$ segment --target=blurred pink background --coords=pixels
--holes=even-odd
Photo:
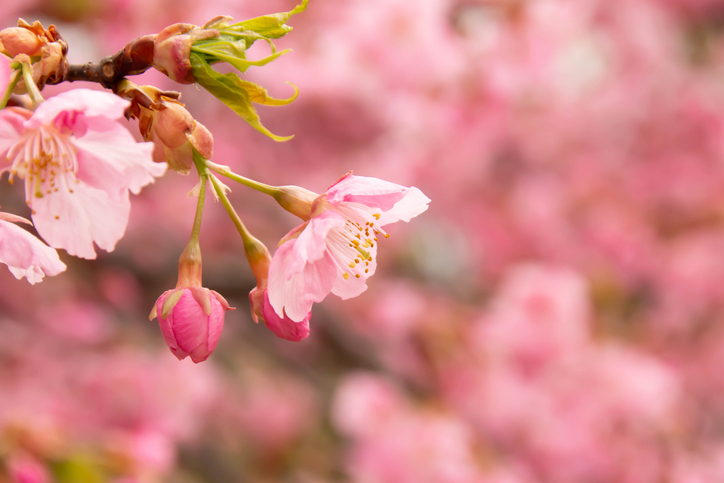
[[[146,318],[155,299],[176,282],[176,263],[192,227],[194,202],[186,197],[196,179],[170,173],[135,197],[127,233],[113,252],[91,262],[60,254],[69,271],[33,287],[0,269],[0,483],[288,482],[293,483],[708,483],[724,479],[724,0],[311,0],[307,11],[289,20],[294,30],[276,44],[295,51],[247,74],[279,98],[292,94],[286,80],[300,87],[300,98],[288,107],[258,108],[264,124],[277,134],[296,137],[280,144],[260,135],[204,90],[175,84],[153,71],[133,80],[181,91],[188,110],[215,135],[214,161],[267,184],[297,184],[320,193],[347,171],[418,187],[433,200],[428,211],[410,223],[392,226],[380,252],[378,271],[365,294],[345,303],[331,297],[314,308],[311,337],[297,344],[280,340],[250,318],[247,295],[255,283],[244,257],[241,241],[220,204],[208,203],[201,234],[205,285],[223,294],[233,307],[217,350],[205,363],[178,362],[165,345],[157,324]],[[113,54],[131,39],[179,21],[201,24],[220,13],[240,19],[293,8],[287,0],[2,0],[0,27],[14,26],[18,17],[55,24],[70,46],[70,60],[79,64]],[[248,227],[271,248],[297,221],[261,194],[233,185],[231,198]],[[21,187],[2,184],[2,209],[26,216]],[[249,57],[262,58],[269,48],[256,44]],[[86,84],[47,87],[47,95]]]

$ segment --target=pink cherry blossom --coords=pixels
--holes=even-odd
[[[356,297],[366,290],[366,279],[375,273],[378,238],[389,236],[382,230],[382,226],[399,221],[407,221],[425,211],[430,200],[416,187],[406,187],[375,178],[355,176],[350,172],[333,185],[324,193],[316,197],[311,204],[311,218],[288,233],[284,242],[276,251],[269,269],[269,300],[277,315],[281,317],[285,315],[294,321],[301,321],[310,312],[313,302],[320,302],[331,292],[343,299]],[[291,203],[289,211],[303,214],[303,209]],[[300,199],[299,204],[308,204],[307,199]]]
[[[195,287],[185,287],[164,292],[157,301],[151,314],[151,320],[157,316],[164,338],[172,353],[180,360],[190,356],[195,364],[206,360],[214,350],[219,340],[223,328],[225,312],[231,309],[225,299],[217,293],[208,289]]]
[[[3,170],[9,172],[11,182],[16,176],[25,180],[26,201],[33,211],[32,218],[39,233],[53,248],[64,248],[70,255],[91,259],[97,257],[92,242],[107,251],[112,251],[116,243],[124,234],[130,211],[129,190],[135,194],[165,172],[166,165],[153,163],[151,143],[136,143],[130,133],[118,121],[129,103],[109,93],[79,89],[58,95],[44,102],[33,112],[18,108],[5,109],[0,114],[0,160],[7,163]]]
[[[0,262],[5,263],[13,275],[18,279],[25,277],[31,285],[41,281],[45,275],[54,276],[65,270],[66,266],[59,258],[57,252],[43,243],[29,232],[17,226],[12,222],[22,222],[30,224],[29,220],[10,214],[0,212]]]

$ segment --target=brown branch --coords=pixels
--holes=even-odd
[[[82,81],[98,83],[106,88],[116,90],[117,83],[126,76],[137,75],[142,73],[152,67],[155,35],[146,35],[130,42],[120,51],[114,55],[106,57],[97,62],[90,62],[82,65],[72,64],[68,67],[67,73],[61,78],[46,82],[50,84],[58,84],[65,81],[69,82]]]

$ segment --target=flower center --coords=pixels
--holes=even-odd
[[[374,225],[374,221],[379,219],[380,215],[376,213],[372,215],[371,221],[348,219],[344,226],[330,230],[328,237],[331,254],[343,272],[344,279],[349,279],[351,275],[357,278],[365,278],[369,275],[370,265],[376,252],[376,244],[380,235],[386,238],[390,236]]]
[[[39,198],[63,188],[72,193],[73,189],[68,184],[67,173],[71,173],[74,178],[78,168],[78,159],[74,148],[69,140],[69,136],[58,133],[52,126],[41,126],[22,141],[13,146],[8,154],[8,158],[11,162],[9,181],[12,184],[16,175],[25,181],[26,202],[31,206],[33,197]]]

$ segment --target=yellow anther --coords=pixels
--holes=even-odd
[[[346,271],[343,275],[344,280],[345,279],[349,279],[349,275]]]

